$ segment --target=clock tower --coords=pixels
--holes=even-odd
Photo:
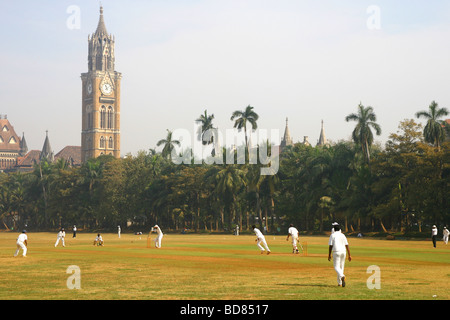
[[[112,35],[108,34],[105,25],[103,15],[103,8],[100,6],[100,16],[98,25],[94,34],[88,36],[88,73],[81,73],[82,87],[82,122],[81,145],[81,161],[84,162],[91,158],[95,158],[101,155],[112,155],[117,158],[120,158],[120,84],[122,76],[119,72],[115,71],[115,39]]]

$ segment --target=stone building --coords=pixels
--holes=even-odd
[[[24,135],[20,138],[16,133],[13,126],[11,124],[6,115],[0,115],[0,171],[8,171],[15,167],[17,163],[17,159],[25,155],[28,151],[27,146]]]
[[[96,32],[88,37],[88,73],[81,73],[82,87],[82,121],[81,144],[81,161],[84,162],[91,158],[95,158],[101,155],[112,155],[117,158],[120,158],[120,87],[122,75],[115,70],[115,38],[107,32],[103,15],[103,7],[100,7],[100,16]]]

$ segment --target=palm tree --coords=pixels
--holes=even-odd
[[[206,137],[205,134],[208,130],[210,130],[214,129],[212,122],[214,118],[214,114],[210,115],[207,114],[207,110],[205,110],[203,115],[202,113],[198,119],[194,120],[202,126],[198,128],[198,133],[197,131],[198,136],[198,140],[201,141],[203,145],[211,144],[214,140],[213,141],[213,136],[210,136]]]
[[[162,139],[157,142],[157,146],[165,145],[164,146],[162,151],[162,155],[165,157],[168,157],[171,161],[172,159],[172,152],[174,148],[174,145],[180,146],[181,144],[179,140],[173,140],[172,136],[173,132],[167,129],[168,134],[167,135],[166,139]]]
[[[217,183],[215,190],[222,200],[225,205],[229,210],[229,220],[228,224],[231,228],[231,223],[235,218],[237,202],[236,199],[238,194],[242,187],[246,187],[245,170],[240,169],[234,165],[227,165],[217,171],[215,179]]]
[[[365,107],[360,103],[358,107],[358,114],[353,113],[349,115],[345,118],[347,122],[351,121],[355,121],[358,123],[352,133],[352,138],[355,143],[360,145],[365,156],[368,164],[370,165],[370,147],[373,142],[373,134],[371,128],[375,129],[376,135],[381,135],[381,128],[376,122],[376,116],[371,106]]]
[[[257,128],[257,120],[259,119],[259,115],[253,111],[253,107],[249,105],[250,106],[247,106],[245,110],[241,111],[237,110],[232,113],[231,120],[235,120],[234,127],[235,128],[237,128],[240,132],[243,128],[244,129],[245,137],[245,145],[247,149],[248,147],[247,126],[247,122],[251,124],[252,128],[252,130],[256,130]]]
[[[425,141],[432,144],[440,150],[440,145],[445,139],[446,134],[445,131],[444,121],[438,119],[449,114],[449,111],[445,108],[439,108],[438,104],[434,101],[432,101],[429,107],[429,111],[420,111],[416,113],[416,117],[419,118],[423,117],[428,120],[423,132]]]

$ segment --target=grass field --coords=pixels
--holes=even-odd
[[[28,233],[28,257],[12,257],[16,249],[15,240],[19,234],[12,232],[0,232],[0,300],[7,300],[144,300],[361,300],[448,300],[450,296],[447,284],[450,279],[450,246],[439,240],[437,249],[432,247],[431,241],[396,241],[348,238],[353,260],[346,263],[345,272],[347,279],[346,288],[338,287],[332,263],[327,260],[328,248],[328,237],[302,237],[308,244],[308,256],[291,254],[291,247],[285,236],[265,236],[273,254],[262,256],[256,246],[254,236],[171,234],[164,234],[161,249],[147,248],[147,235],[122,234],[120,240],[116,234],[102,234],[105,241],[104,247],[92,246],[96,234],[78,233],[76,240],[68,233],[66,239],[66,247],[54,247],[57,233]],[[71,275],[65,272],[71,264],[80,267],[80,289],[69,289],[66,282]],[[366,271],[373,264],[380,268],[381,289],[368,289],[366,280],[372,275]]]

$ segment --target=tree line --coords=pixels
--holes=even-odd
[[[241,164],[174,164],[171,160],[172,150],[181,143],[173,138],[171,130],[156,145],[163,148],[160,153],[152,149],[118,159],[111,156],[103,156],[87,161],[79,167],[72,167],[62,159],[52,163],[44,159],[34,166],[33,172],[0,173],[0,217],[4,228],[27,228],[31,230],[49,230],[76,225],[81,230],[116,230],[117,226],[146,230],[152,225],[159,224],[165,230],[178,232],[187,229],[197,232],[230,232],[238,225],[242,231],[250,230],[251,225],[257,225],[268,233],[284,233],[291,222],[303,231],[321,233],[329,230],[332,222],[339,221],[346,232],[423,232],[430,224],[446,225],[450,218],[449,202],[450,144],[446,139],[450,129],[441,119],[449,113],[433,101],[427,110],[415,113],[416,118],[425,118],[428,124],[424,127],[413,119],[401,120],[397,132],[391,134],[385,146],[374,144],[374,133],[380,136],[381,130],[372,107],[358,106],[356,113],[348,115],[344,120],[356,122],[351,140],[315,147],[299,143],[286,147],[279,156],[279,171],[272,175],[260,175],[261,164]],[[247,131],[256,129],[259,116],[249,105],[245,110],[233,112],[231,118],[236,129],[245,131],[245,149],[248,153]],[[213,128],[214,115],[208,115],[206,110],[196,121],[200,124],[197,138],[205,144],[214,144],[213,137],[202,137],[206,131]]]

